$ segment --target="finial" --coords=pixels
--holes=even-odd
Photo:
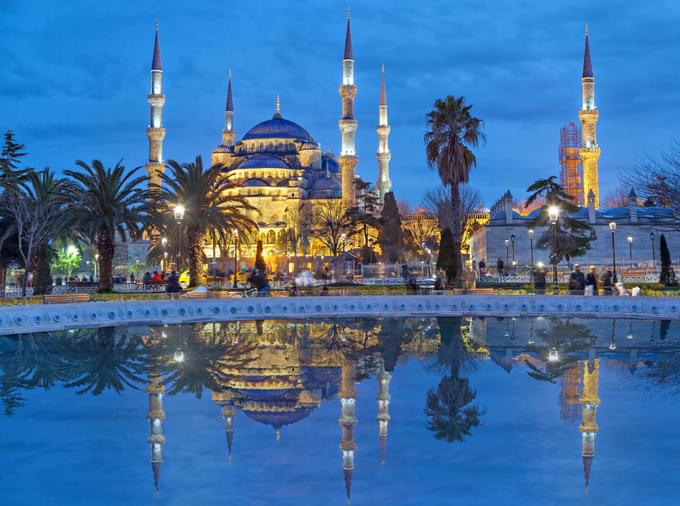
[[[278,114],[282,113],[281,112],[281,108],[280,97],[278,94],[276,97],[275,112]]]
[[[159,23],[158,19],[156,19],[155,24],[155,30],[158,31],[159,31]]]
[[[589,27],[588,22],[586,22],[585,27],[585,36],[589,36]]]
[[[278,445],[280,444],[281,432],[280,428],[276,428],[275,430],[276,444]]]
[[[347,12],[346,16],[348,20],[351,18],[351,7],[349,7],[347,8]]]

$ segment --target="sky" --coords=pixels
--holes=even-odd
[[[347,7],[351,8],[357,92],[356,98],[358,174],[368,181],[375,181],[380,65],[385,63],[390,118],[391,176],[396,197],[418,206],[425,191],[438,185],[437,174],[427,167],[423,140],[425,117],[437,97],[464,96],[484,125],[488,141],[476,150],[477,165],[470,180],[489,206],[508,189],[519,199],[534,179],[559,174],[558,149],[560,127],[578,119],[585,24],[589,24],[599,120],[601,194],[606,194],[619,184],[622,172],[647,155],[655,155],[677,137],[680,88],[677,83],[680,72],[680,4],[672,0],[633,2],[629,0],[477,1],[459,0],[285,1],[266,0],[229,2],[162,0],[135,2],[0,0],[0,130],[12,129],[30,153],[26,165],[64,170],[74,167],[74,160],[100,159],[110,166],[122,159],[127,167],[143,165],[147,158],[148,94],[155,19],[159,19],[166,100],[163,120],[167,131],[163,157],[188,162],[200,153],[205,159],[221,140],[228,68],[232,68],[237,137],[273,114],[276,95],[280,95],[283,116],[304,126],[327,151],[339,153],[341,59]]]

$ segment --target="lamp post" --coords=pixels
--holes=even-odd
[[[617,279],[616,262],[615,238],[615,234],[617,226],[616,222],[609,222],[609,227],[611,234],[612,253],[613,271],[613,282],[615,283],[619,280]]]
[[[181,223],[183,219],[185,212],[185,207],[179,202],[175,207],[173,211],[174,217],[176,221],[177,225],[177,269],[181,275]]]
[[[516,273],[516,269],[515,248],[515,244],[516,238],[515,234],[512,234],[510,238],[512,250],[512,257],[513,275],[517,274]]]
[[[557,255],[556,251],[557,247],[557,227],[559,216],[560,209],[556,206],[551,206],[548,211],[549,217],[551,223],[552,233],[552,253],[553,275],[553,294],[559,294],[559,287],[557,277]]]
[[[509,263],[509,246],[510,242],[507,238],[504,242],[506,249],[506,262],[505,260],[506,270]]]
[[[655,237],[655,233],[652,231],[650,234],[651,245],[653,261],[653,266],[655,269],[656,259],[654,243]]]
[[[98,279],[99,275],[99,264],[98,264],[100,256],[97,252],[95,255],[95,278]]]
[[[530,243],[530,276],[533,281],[534,260],[533,249],[534,230],[533,229],[529,229],[528,231],[528,235]]]
[[[632,249],[633,241],[633,237],[629,235],[627,238],[628,243],[629,247],[629,256],[631,267],[632,269],[633,263],[633,254]]]
[[[237,280],[238,258],[238,242],[239,236],[238,231],[235,227],[233,230],[234,240],[234,275],[233,288],[236,289],[237,287]]]
[[[167,269],[167,254],[166,247],[167,249],[168,240],[165,236],[161,239],[161,243],[163,250],[163,260],[162,264],[161,269],[164,273]]]

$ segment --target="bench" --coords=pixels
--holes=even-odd
[[[54,304],[75,303],[90,302],[90,295],[86,293],[67,293],[65,294],[47,294],[43,296],[43,304]]]
[[[473,292],[476,295],[493,295],[494,293],[494,289],[492,288],[475,288]]]

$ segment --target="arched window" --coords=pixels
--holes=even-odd
[[[267,234],[267,241],[265,241],[269,244],[275,244],[276,242],[276,235],[274,231],[272,230],[270,230]]]

